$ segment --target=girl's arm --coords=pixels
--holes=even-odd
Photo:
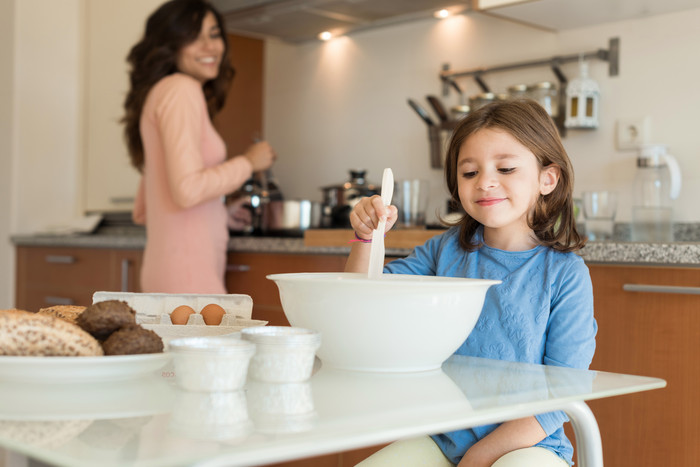
[[[535,417],[531,416],[502,423],[493,431],[470,448],[459,463],[457,467],[489,467],[502,456],[511,451],[532,446],[543,440],[547,435]]]
[[[354,207],[350,214],[350,219],[351,225],[355,232],[356,236],[360,239],[353,244],[345,268],[345,272],[359,272],[366,273],[368,269],[371,243],[361,241],[363,240],[370,240],[372,236],[372,232],[378,225],[379,221],[382,216],[387,216],[386,228],[385,232],[389,231],[396,221],[398,216],[397,208],[394,206],[385,207],[379,195],[373,195],[375,196],[362,198],[358,204]]]
[[[588,368],[594,352],[597,327],[593,314],[593,302],[592,287],[587,267],[581,259],[577,258],[556,272],[557,280],[554,286],[545,347],[544,364],[577,368]],[[563,412],[551,412],[504,423],[471,447],[458,465],[462,467],[489,466],[503,455],[510,451],[535,445],[559,428],[568,419]]]

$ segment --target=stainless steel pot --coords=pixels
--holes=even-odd
[[[285,234],[300,233],[310,228],[316,228],[320,227],[321,219],[321,203],[309,200],[279,200],[275,201],[270,201],[262,204],[262,216],[260,225],[262,232],[267,234],[280,233]]]

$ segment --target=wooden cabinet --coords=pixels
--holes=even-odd
[[[19,246],[16,250],[16,294],[15,307],[34,312],[43,307],[64,304],[87,305],[92,304],[92,296],[95,291],[139,291],[139,276],[142,252],[138,250],[128,250],[85,248],[41,247]]]
[[[589,403],[599,423],[603,444],[605,465],[620,467],[685,466],[694,465],[700,456],[700,391],[700,295],[689,293],[662,293],[658,291],[624,291],[625,284],[688,287],[687,292],[696,291],[700,284],[700,268],[646,267],[590,265],[595,304],[595,313],[598,324],[597,347],[591,369],[664,378],[668,386],[663,389],[593,401]]]
[[[226,286],[229,293],[240,293],[250,295],[254,303],[253,318],[268,321],[270,325],[289,325],[282,309],[276,284],[266,278],[267,274],[301,272],[335,272],[343,270],[346,257],[342,255],[281,254],[273,253],[229,253],[228,258],[226,278]]]

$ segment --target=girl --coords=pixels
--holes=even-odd
[[[548,114],[533,100],[515,100],[496,103],[479,109],[462,120],[454,132],[446,158],[445,177],[453,202],[459,203],[466,213],[457,224],[414,250],[410,256],[387,264],[384,272],[391,273],[501,279],[503,284],[489,288],[478,324],[456,354],[532,363],[587,368],[593,356],[597,326],[593,316],[592,288],[588,270],[581,258],[573,252],[586,244],[575,228],[572,197],[573,174],[570,161]],[[555,412],[511,421],[394,443],[364,461],[361,466],[391,465],[470,466],[513,466],[564,467],[571,463],[573,449],[564,432],[565,413]],[[382,216],[387,216],[387,230],[397,219],[396,207],[385,208],[378,196],[362,199],[349,215],[358,241],[353,245],[345,271],[367,272],[371,233]]]
[[[226,146],[212,125],[211,117],[223,107],[233,72],[227,57],[228,47],[221,16],[206,0],[171,0],[160,7],[148,18],[144,36],[129,52],[131,86],[125,101],[125,135],[132,165],[143,174],[135,201],[133,218],[136,223],[147,225],[147,239],[141,273],[141,289],[145,292],[190,293],[226,293],[224,279],[228,238],[227,211],[221,197],[238,189],[255,172],[269,168],[277,156],[267,142],[260,142],[250,147],[245,154],[226,160]]]

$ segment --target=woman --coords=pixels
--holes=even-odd
[[[131,87],[125,101],[125,134],[132,164],[142,173],[133,213],[134,222],[147,225],[147,239],[141,273],[141,287],[143,292],[188,293],[226,293],[224,278],[228,237],[226,208],[222,201],[223,196],[238,189],[253,173],[270,167],[277,156],[267,142],[253,144],[243,155],[226,160],[225,144],[212,125],[211,117],[222,108],[234,72],[227,59],[228,46],[220,14],[205,0],[171,0],[160,7],[148,18],[144,36],[132,49],[127,59],[131,66],[130,79]]]

